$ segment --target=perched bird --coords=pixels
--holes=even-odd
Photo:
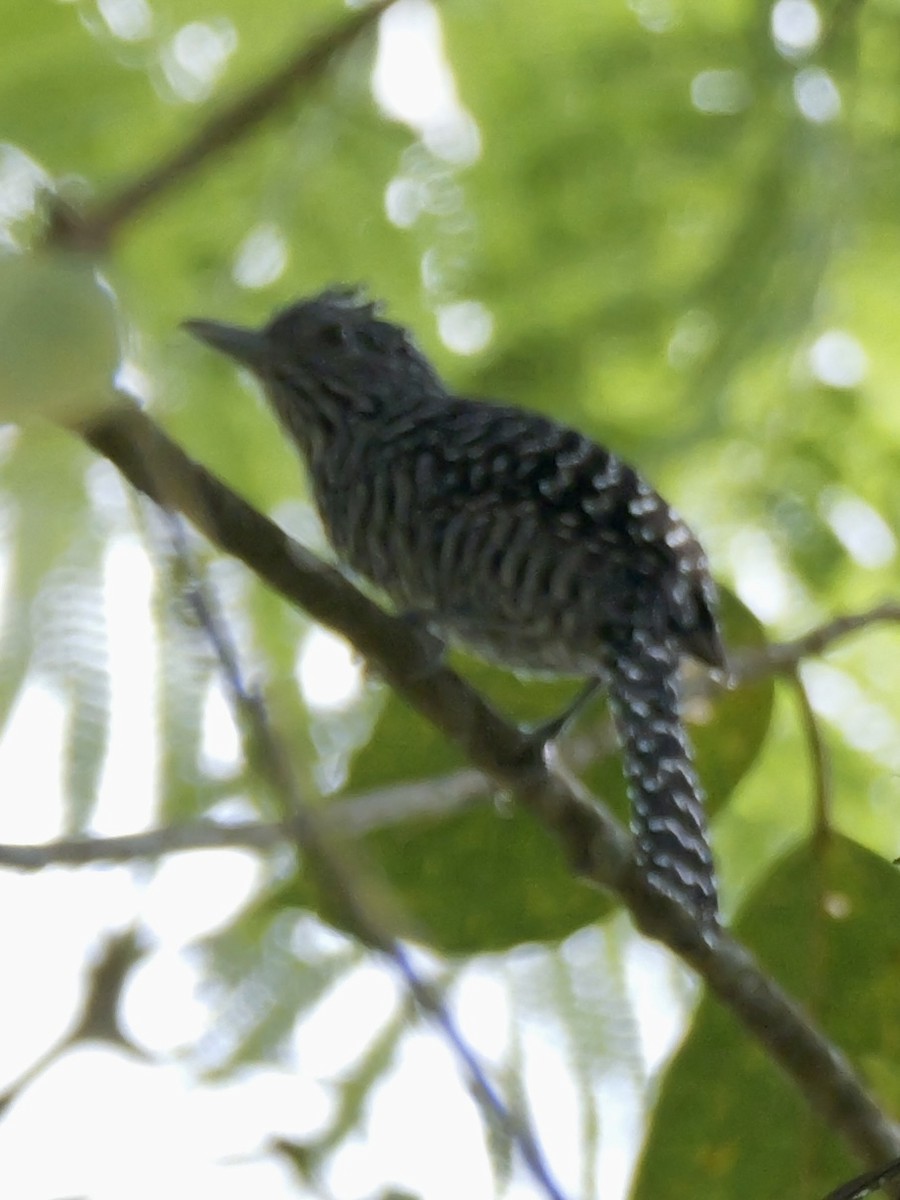
[[[188,331],[256,373],[277,416],[305,459],[323,525],[341,562],[382,589],[400,610],[423,620],[438,635],[512,669],[579,676],[606,686],[623,754],[638,856],[652,886],[690,906],[707,926],[717,923],[715,875],[706,834],[703,795],[679,709],[679,666],[685,653],[716,667],[725,663],[715,612],[715,591],[703,550],[685,523],[629,464],[574,430],[522,408],[457,396],[450,391],[404,329],[383,319],[377,306],[346,290],[330,290],[281,311],[260,331],[204,320],[187,321]]]

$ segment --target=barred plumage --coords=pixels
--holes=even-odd
[[[717,920],[714,873],[706,836],[702,793],[679,712],[678,671],[684,653],[718,666],[724,661],[715,615],[715,592],[702,549],[686,525],[634,469],[572,429],[523,409],[458,397],[449,392],[408,335],[350,292],[330,291],[290,307],[259,332],[207,321],[188,322],[190,331],[257,373],[280,420],[304,455],[323,522],[340,560],[381,588],[401,610],[418,615],[438,634],[512,668],[604,679],[623,751],[638,853],[654,886],[681,899],[710,924]]]

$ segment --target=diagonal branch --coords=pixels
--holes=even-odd
[[[111,195],[83,213],[60,203],[52,210],[48,241],[60,247],[95,252],[106,250],[120,228],[202,167],[212,158],[245,138],[302,88],[309,88],[322,77],[330,63],[373,26],[394,0],[376,0],[311,40],[305,39],[301,46],[278,68],[214,114],[182,145]]]
[[[291,602],[346,637],[405,700],[465,751],[471,763],[533,813],[557,838],[573,870],[594,884],[618,893],[643,931],[663,942],[691,966],[794,1082],[809,1104],[868,1164],[875,1166],[900,1153],[900,1134],[875,1103],[845,1055],[827,1040],[790,997],[762,971],[749,952],[727,934],[705,935],[689,912],[649,887],[635,863],[628,834],[581,785],[544,761],[531,739],[505,721],[451,669],[433,664],[433,656],[407,623],[384,612],[332,568],[326,566],[189,457],[134,405],[124,402],[79,430],[93,447],[112,461],[136,487],[167,508],[180,510],[220,548],[237,557]]]
[[[877,1191],[885,1189],[885,1185],[892,1183],[896,1186],[896,1181],[900,1175],[900,1157],[871,1172],[858,1176],[835,1189],[826,1196],[824,1200],[861,1200]],[[895,1195],[895,1191],[891,1191],[890,1195]]]
[[[124,400],[117,408],[83,426],[83,438],[117,466],[135,487],[165,508],[180,511],[219,548],[240,559],[275,590],[323,624],[343,634],[386,681],[463,748],[470,760],[494,779],[513,781],[529,767],[541,773],[545,770],[532,738],[508,724],[450,668],[435,665],[433,651],[407,623],[390,615],[349,583],[338,570],[325,564],[193,460],[135,405]]]

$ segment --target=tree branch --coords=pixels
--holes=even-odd
[[[900,1157],[873,1171],[857,1177],[845,1183],[829,1193],[825,1200],[861,1200],[877,1191],[885,1189],[886,1185],[895,1182],[900,1174]],[[896,1195],[895,1191],[891,1190],[890,1195]]]
[[[376,0],[372,4],[357,11],[313,39],[307,39],[281,66],[215,113],[186,142],[122,188],[82,213],[60,202],[52,209],[47,241],[58,247],[93,252],[105,251],[120,228],[198,170],[214,157],[244,139],[300,89],[310,87],[321,78],[334,57],[345,50],[376,23],[381,14],[396,0]]]
[[[100,863],[124,863],[158,858],[171,853],[220,848],[244,848],[267,851],[296,840],[297,831],[290,820],[274,822],[247,821],[227,823],[204,819],[159,827],[133,834],[95,837],[81,836],[37,844],[0,844],[0,867],[32,872],[51,865],[76,866]],[[356,839],[372,831],[406,823],[411,819],[456,813],[484,793],[488,782],[484,774],[474,769],[464,769],[445,775],[333,798],[318,812],[318,818],[333,837]]]
[[[409,624],[384,612],[331,567],[326,566],[184,453],[134,405],[125,402],[80,430],[88,442],[113,462],[133,484],[163,506],[181,511],[220,548],[240,559],[291,602],[348,639],[403,698],[462,748],[475,766],[539,818],[558,839],[573,869],[590,882],[619,894],[641,930],[663,942],[690,964],[794,1082],[814,1110],[870,1165],[875,1166],[900,1153],[899,1133],[877,1106],[846,1057],[830,1043],[782,989],[761,970],[747,950],[725,933],[705,935],[689,912],[649,887],[635,863],[629,836],[582,786],[545,762],[532,740],[503,719],[447,666],[435,666],[428,651]],[[873,619],[896,619],[898,609],[883,605],[877,617],[847,618],[794,643],[787,656],[767,656],[772,669],[798,653],[814,652]]]
[[[900,602],[886,601],[860,613],[845,615],[831,620],[795,639],[739,654],[729,663],[729,683],[736,685],[752,681],[768,675],[791,675],[802,660],[820,655],[834,643],[874,624],[900,622]]]

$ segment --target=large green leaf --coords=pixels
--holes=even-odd
[[[447,814],[439,804],[429,811],[429,792],[440,788],[441,776],[465,766],[458,751],[396,697],[389,696],[370,740],[353,761],[346,787],[354,793],[420,782],[422,815],[387,825],[363,837],[365,859],[387,883],[407,924],[403,931],[448,953],[467,953],[499,950],[525,942],[558,940],[611,911],[613,898],[590,889],[572,875],[552,834],[523,809],[488,791],[474,790],[466,806]],[[755,759],[768,727],[772,698],[771,680],[720,696],[710,708],[698,742],[701,771],[717,808],[726,798]],[[525,681],[481,663],[462,660],[462,670],[504,712],[521,721],[537,721],[563,709],[574,688],[572,682]],[[592,788],[627,821],[627,800],[618,755],[605,754],[585,775]],[[729,637],[742,646],[759,645],[761,629],[742,605],[730,595],[725,606]],[[268,904],[318,904],[316,893],[300,879],[278,889]],[[340,921],[340,915],[323,909],[320,915]]]
[[[786,1196],[816,1200],[859,1168],[831,1129],[814,1115],[791,1083],[716,1001],[707,997],[700,1006],[688,1037],[665,1074],[633,1195],[636,1200],[652,1197],[773,1200]],[[805,1007],[811,1017],[849,1056],[896,1114],[900,1101],[896,1078],[900,1001],[896,972],[900,943],[897,914],[900,897],[900,877],[893,866],[847,839],[834,835],[797,848],[760,884],[737,923],[735,934],[747,943],[778,982]]]
[[[399,931],[451,954],[498,950],[526,941],[556,940],[609,911],[609,899],[574,879],[554,838],[527,813],[501,796],[479,791],[461,811],[411,817],[379,829],[363,837],[361,863],[370,865],[376,881],[386,881],[405,927]],[[353,792],[421,781],[422,809],[426,815],[432,782],[464,765],[459,753],[437,731],[395,697],[390,696],[370,740],[353,762],[347,786]],[[302,875],[276,890],[266,903],[276,910],[283,905],[319,905],[320,897]],[[517,692],[522,706],[522,684],[494,672],[492,695]],[[545,685],[537,689],[545,701],[565,693],[564,685]],[[341,924],[341,915],[327,907],[320,914]],[[533,691],[525,704],[533,713],[536,699]],[[562,705],[553,702],[542,711],[553,713]],[[482,680],[491,670],[481,666]]]

